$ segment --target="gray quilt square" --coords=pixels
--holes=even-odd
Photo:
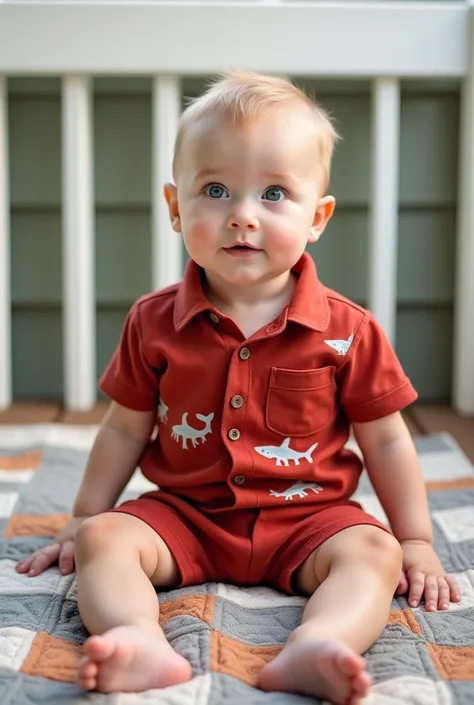
[[[20,561],[30,555],[36,550],[50,543],[51,539],[47,537],[27,536],[21,536],[7,539],[0,539],[0,560],[5,558],[16,561]]]
[[[168,620],[164,626],[164,631],[167,638],[174,649],[191,663],[193,675],[200,675],[210,670],[210,647],[211,631],[208,625],[194,617],[183,615]]]
[[[416,617],[422,628],[423,633],[428,641],[435,644],[447,646],[459,646],[460,642],[464,646],[474,646],[474,610],[458,610],[450,612],[436,612],[432,613],[421,610],[417,610]]]
[[[16,692],[9,694],[12,696],[10,700],[4,701],[0,698],[1,705],[112,705],[112,700],[111,696],[96,693],[92,694],[87,694],[80,688],[74,684],[59,682],[43,678],[25,676],[21,674],[21,686]]]
[[[29,514],[38,515],[45,514],[66,513],[70,511],[81,480],[82,475],[87,459],[87,453],[69,448],[45,448],[43,455],[43,467],[40,472],[36,472],[31,481],[25,484],[15,510],[16,514]]]
[[[46,595],[32,594],[28,595],[1,595],[1,627],[17,626],[18,627],[31,630],[35,632],[45,630],[49,615],[50,607],[50,597]],[[0,698],[0,703],[4,704]]]
[[[447,684],[449,689],[453,695],[453,703],[456,705],[472,705],[474,701],[474,697],[473,682],[452,681]]]
[[[213,626],[224,634],[239,641],[253,645],[276,645],[285,643],[290,633],[300,622],[303,607],[298,606],[288,606],[271,608],[267,607],[259,609],[253,608],[249,620],[249,610],[228,600],[217,597],[213,618]]]
[[[55,596],[50,598],[48,608],[45,615],[46,619],[45,630],[53,636],[61,638],[81,644],[84,642],[89,635],[83,623],[78,610],[77,602],[72,600],[64,599],[60,596]]]
[[[440,680],[431,658],[424,644],[420,639],[417,643],[406,640],[401,649],[396,641],[378,641],[366,652],[367,668],[375,683],[381,682],[401,676],[410,676],[427,677],[433,680]]]
[[[235,679],[230,676],[222,674],[212,674],[212,686],[209,700],[207,705],[241,705],[244,703],[248,703],[252,705],[313,705],[322,704],[322,701],[288,693],[267,693],[249,686],[239,680]]]

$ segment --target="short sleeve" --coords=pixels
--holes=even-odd
[[[401,410],[416,400],[418,395],[404,371],[396,354],[380,326],[369,312],[366,312],[348,353],[346,361],[337,374],[340,402],[350,422],[370,422]]]
[[[99,387],[104,394],[121,405],[139,411],[146,411],[154,408],[158,405],[159,383],[158,370],[151,365],[147,359],[144,349],[144,338],[141,326],[139,308],[136,303],[128,314],[123,327],[119,344],[99,381]]]

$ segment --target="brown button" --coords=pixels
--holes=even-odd
[[[228,437],[230,440],[235,441],[239,439],[241,434],[239,430],[235,428],[232,428],[228,433]]]
[[[215,323],[218,323],[219,321],[219,317],[213,312],[212,311],[209,315],[210,319]]]
[[[247,478],[243,475],[236,475],[233,479],[234,483],[238,485],[242,485],[245,483],[246,479]]]
[[[249,359],[250,355],[251,354],[249,349],[245,347],[244,347],[239,351],[239,355],[242,360],[246,360]]]
[[[234,395],[231,399],[230,403],[233,408],[238,409],[242,407],[244,403],[244,400],[242,396],[238,395]]]

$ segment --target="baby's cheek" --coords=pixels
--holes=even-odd
[[[197,241],[201,244],[210,243],[215,237],[217,226],[216,219],[206,213],[198,216],[182,219],[182,231],[186,239],[193,243]]]

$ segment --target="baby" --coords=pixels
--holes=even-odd
[[[173,230],[182,236],[190,259],[181,283],[142,297],[129,311],[118,347],[101,380],[100,387],[112,401],[93,446],[73,510],[73,519],[52,543],[19,563],[17,570],[35,577],[57,560],[63,575],[77,570],[79,612],[90,634],[78,674],[79,685],[104,692],[145,690],[179,684],[192,678],[190,663],[170,647],[160,627],[156,587],[168,588],[218,580],[244,586],[266,584],[286,593],[309,596],[301,621],[280,653],[259,673],[259,687],[267,691],[290,691],[342,704],[355,705],[367,694],[371,681],[361,656],[384,630],[395,590],[408,593],[409,605],[417,606],[423,597],[428,611],[444,610],[461,596],[455,580],[446,574],[433,548],[431,526],[424,485],[415,449],[400,413],[417,395],[379,326],[370,313],[322,284],[305,246],[319,239],[334,211],[335,199],[326,194],[336,134],[325,112],[287,80],[234,71],[218,81],[183,113],[176,141],[172,182],[163,187]],[[367,471],[390,522],[391,532],[352,499],[363,466],[358,456],[345,448],[351,426],[364,458]],[[137,465],[158,489],[114,507]]]

